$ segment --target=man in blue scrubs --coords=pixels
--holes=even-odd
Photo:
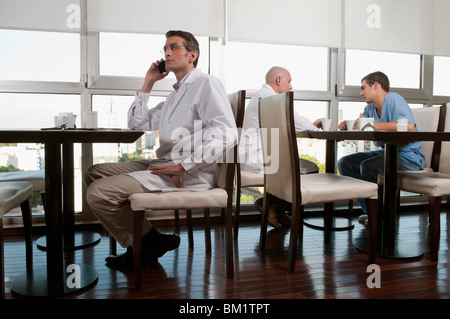
[[[375,72],[367,75],[361,81],[361,90],[360,94],[366,103],[368,103],[360,117],[374,118],[374,126],[376,130],[397,131],[397,120],[404,118],[408,120],[408,131],[415,131],[417,130],[414,118],[410,108],[405,99],[397,93],[389,92],[390,83],[388,78],[383,72]],[[381,142],[374,142],[375,145],[381,147],[381,150],[354,153],[343,157],[338,161],[338,169],[342,175],[369,181],[376,183],[378,174],[384,172],[384,144]],[[411,170],[416,171],[424,168],[425,158],[420,148],[422,142],[413,142],[398,148],[398,170]],[[365,214],[367,212],[365,200],[358,200]],[[367,215],[362,215],[358,220],[364,224],[367,219]],[[339,129],[347,129],[345,121],[339,123]]]

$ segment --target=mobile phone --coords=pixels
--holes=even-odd
[[[158,66],[158,69],[161,74],[166,72],[165,63],[164,59],[163,61],[160,62]]]

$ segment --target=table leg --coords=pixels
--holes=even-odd
[[[74,158],[73,143],[64,143],[62,150],[63,156],[62,171],[63,191],[62,189],[63,203],[63,225],[64,229],[63,234],[64,242],[64,250],[70,250],[79,249],[91,246],[97,244],[101,238],[100,234],[92,231],[75,231],[74,227],[75,223],[74,212],[74,166]],[[45,237],[45,235],[37,240],[37,247],[45,251],[47,242]]]
[[[398,229],[397,220],[398,197],[397,180],[398,156],[398,146],[395,144],[386,143],[385,150],[385,164],[384,175],[383,198],[383,215],[381,227],[381,238],[378,239],[379,246],[377,250],[377,256],[382,257],[404,259],[420,257],[424,251],[416,245],[413,245],[409,242],[403,242],[396,239],[397,229]],[[360,251],[368,252],[368,238],[362,238],[355,241],[355,245]]]
[[[97,281],[98,275],[94,268],[81,264],[74,264],[75,269],[64,263],[63,240],[62,194],[61,163],[61,145],[58,143],[45,143],[46,203],[45,215],[46,223],[46,236],[47,258],[47,265],[46,269],[33,269],[32,273],[27,272],[17,277],[12,281],[11,290],[16,293],[25,296],[54,297],[76,292],[92,285]]]

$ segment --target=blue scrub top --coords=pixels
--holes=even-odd
[[[374,122],[395,122],[402,118],[406,118],[410,122],[416,124],[411,110],[405,99],[401,95],[391,92],[386,95],[383,105],[381,117],[378,117],[376,110],[375,104],[371,103],[366,106],[363,113],[364,117],[374,118]],[[415,163],[420,163],[422,170],[425,162],[425,158],[420,148],[422,143],[419,141],[417,142],[413,142],[399,148],[399,152],[401,156]],[[374,142],[375,145],[384,148],[384,143],[378,142]],[[416,126],[416,131],[418,131]]]

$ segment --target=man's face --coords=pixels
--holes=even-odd
[[[171,71],[175,71],[178,69],[185,68],[189,63],[190,57],[193,52],[188,52],[184,45],[184,39],[178,36],[174,36],[167,39],[164,47],[165,55],[166,66],[166,70]]]
[[[284,93],[292,90],[292,86],[291,83],[292,79],[291,78],[291,74],[288,72],[286,72],[285,76],[282,76],[280,80],[280,92],[278,93]]]
[[[369,86],[365,80],[361,82],[361,87],[360,96],[363,97],[364,101],[367,103],[372,103],[374,100],[375,92],[376,94],[375,87],[376,82],[371,86]]]

